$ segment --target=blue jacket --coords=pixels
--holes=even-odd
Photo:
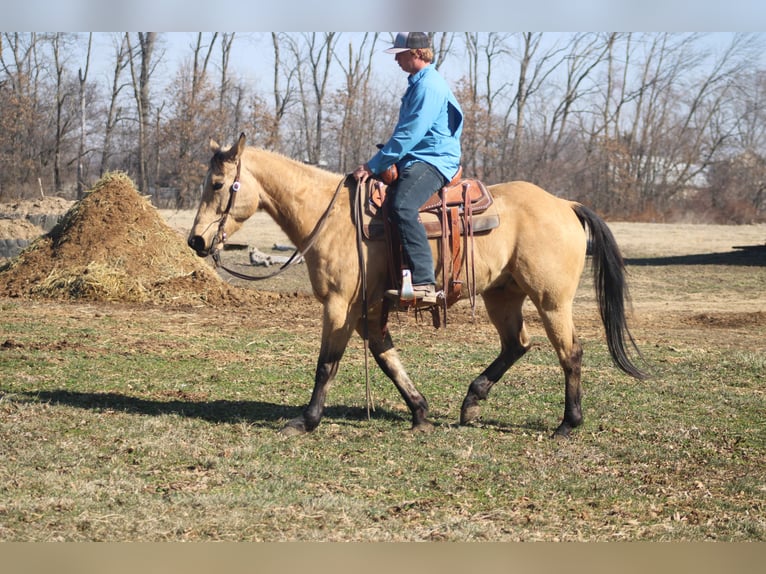
[[[417,161],[422,161],[432,165],[448,180],[452,179],[459,167],[461,155],[460,138],[463,126],[463,115],[461,107],[446,82],[434,67],[430,65],[408,77],[408,88],[402,98],[398,122],[390,139],[378,153],[367,163],[370,170],[376,175],[381,173],[395,163],[400,170]]]

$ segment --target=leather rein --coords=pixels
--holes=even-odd
[[[229,268],[221,263],[221,249],[214,247],[211,255],[216,267],[222,269],[231,275],[240,279],[250,281],[258,281],[268,279],[278,275],[302,259],[311,248],[324,226],[340,192],[346,180],[346,175],[339,183],[328,206],[312,231],[303,249],[297,249],[279,269],[272,273],[261,276],[254,276],[245,274]],[[221,216],[213,245],[224,245],[227,238],[224,227],[235,201],[240,185],[241,160],[238,160],[235,178],[229,190],[229,197],[226,208]]]

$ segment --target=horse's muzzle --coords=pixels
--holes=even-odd
[[[190,248],[200,257],[205,257],[209,254],[210,250],[206,247],[206,243],[203,237],[196,235],[189,237],[188,242],[187,242]]]

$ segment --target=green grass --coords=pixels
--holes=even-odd
[[[0,468],[0,539],[7,541],[166,540],[450,540],[708,540],[749,541],[766,539],[764,351],[695,342],[692,337],[653,343],[650,332],[643,332],[645,358],[655,369],[655,377],[643,383],[626,378],[613,367],[601,338],[585,338],[584,407],[586,422],[569,441],[550,441],[563,409],[563,381],[554,356],[537,325],[533,330],[535,347],[493,389],[476,426],[457,426],[461,401],[470,382],[496,354],[497,344],[485,320],[462,326],[473,347],[437,340],[431,327],[404,320],[391,326],[410,374],[429,401],[435,430],[428,434],[411,434],[409,413],[395,389],[369,361],[375,410],[367,421],[362,342],[352,342],[330,393],[325,417],[316,432],[287,441],[277,432],[288,418],[297,416],[310,395],[320,330],[315,310],[296,317],[293,330],[255,319],[256,310],[190,312],[157,308],[5,302],[0,322],[0,430],[3,458]],[[751,337],[766,336],[766,326],[749,326]]]

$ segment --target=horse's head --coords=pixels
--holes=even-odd
[[[187,243],[200,257],[204,257],[217,249],[221,249],[225,238],[230,236],[239,229],[247,218],[251,216],[254,210],[252,198],[244,197],[248,193],[254,193],[252,184],[245,186],[243,180],[252,179],[241,166],[243,153],[245,149],[245,136],[243,132],[235,145],[223,149],[212,139],[209,146],[213,154],[204,181],[201,199]]]

